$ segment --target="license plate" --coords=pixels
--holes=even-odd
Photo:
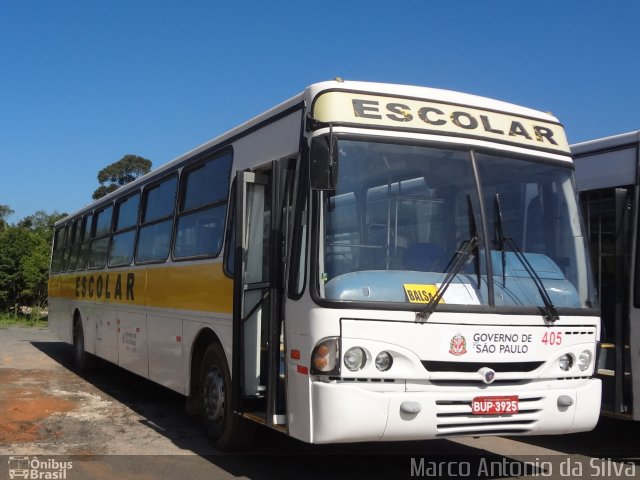
[[[473,399],[471,403],[472,409],[472,414],[477,415],[513,414],[518,413],[518,396],[480,396]]]

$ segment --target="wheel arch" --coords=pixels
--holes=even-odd
[[[200,406],[198,401],[198,397],[200,385],[200,376],[201,366],[206,352],[208,348],[212,343],[217,343],[224,352],[222,343],[218,335],[209,327],[203,327],[196,335],[191,351],[189,359],[189,384],[187,406],[187,412],[191,414],[199,414]],[[232,366],[228,365],[229,369]]]

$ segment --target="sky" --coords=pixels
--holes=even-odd
[[[334,78],[419,85],[460,91],[494,98],[553,113],[564,124],[570,144],[640,129],[640,2],[633,0],[602,1],[588,0],[485,1],[481,0],[305,0],[166,1],[162,0],[0,0],[0,205],[9,205],[15,212],[8,220],[13,223],[38,210],[72,213],[88,203],[98,184],[96,172],[127,154],[146,156],[156,168],[302,91],[309,84]]]

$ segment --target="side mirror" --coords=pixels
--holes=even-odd
[[[310,184],[312,189],[317,190],[334,190],[336,185],[338,170],[338,145],[336,137],[331,134],[314,138],[311,143],[310,162]]]

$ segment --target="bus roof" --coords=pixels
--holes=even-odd
[[[629,132],[582,142],[571,145],[572,155],[577,156],[602,150],[608,150],[620,148],[629,145],[640,143],[640,130]]]
[[[168,162],[121,188],[95,201],[88,204],[56,223],[56,226],[62,224],[84,212],[88,212],[98,205],[118,197],[123,193],[145,183],[151,178],[158,177],[194,156],[236,137],[245,134],[258,125],[276,116],[302,108],[305,103],[310,106],[313,100],[322,93],[331,90],[340,90],[364,93],[368,93],[437,101],[456,105],[472,107],[538,119],[546,122],[559,123],[557,118],[550,114],[518,105],[485,97],[449,90],[418,86],[355,81],[346,81],[338,79],[311,84],[302,92],[230,130],[214,138]]]
[[[640,130],[597,139],[571,145],[571,150],[576,164],[575,177],[576,185],[579,192],[632,184],[636,183],[638,156],[638,146],[640,142]]]

